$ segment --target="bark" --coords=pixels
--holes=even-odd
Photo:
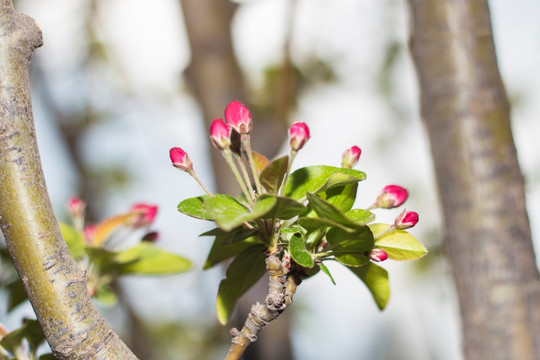
[[[410,45],[421,88],[421,112],[429,135],[446,230],[446,249],[455,280],[462,319],[464,354],[467,359],[540,359],[540,284],[525,205],[524,182],[519,168],[510,123],[509,106],[497,65],[488,5],[486,0],[409,0],[412,20],[412,40]]]
[[[34,20],[15,11],[11,0],[0,0],[0,17],[0,224],[10,253],[41,326],[55,356],[60,359],[137,359],[106,323],[94,307],[86,290],[86,277],[74,262],[61,235],[48,195],[43,175],[35,135],[31,104],[29,82],[29,65],[33,50],[42,44],[41,32]]]

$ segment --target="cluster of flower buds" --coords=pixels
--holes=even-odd
[[[255,165],[249,137],[253,127],[252,116],[248,108],[243,104],[237,101],[231,101],[226,107],[224,114],[224,119],[218,118],[213,121],[210,127],[210,137],[213,143],[222,153],[233,172],[246,198],[253,205],[256,197],[253,188],[260,194],[264,191],[259,180],[259,175]],[[297,152],[306,144],[310,137],[309,127],[303,122],[297,122],[292,124],[289,130],[289,142],[291,150],[291,155],[289,163],[289,169]],[[186,152],[177,146],[169,151],[170,158],[174,167],[187,172],[194,178],[209,195],[212,195],[199,179],[193,169],[193,165]],[[235,141],[239,138],[241,151],[231,151],[234,146],[236,150]],[[246,162],[251,171],[251,178],[246,167]],[[236,157],[236,163],[232,157]]]

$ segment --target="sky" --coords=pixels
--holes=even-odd
[[[75,72],[82,55],[80,37],[83,26],[77,19],[86,8],[83,0],[22,0],[19,9],[35,18],[43,30],[45,45],[36,51],[36,58],[53,84],[53,97],[66,97],[66,107],[75,106],[86,96],[105,108],[112,107],[116,116],[114,124],[95,128],[83,145],[94,163],[108,162],[126,164],[138,177],[130,190],[111,195],[104,212],[110,215],[123,211],[132,203],[143,200],[159,204],[160,210],[155,227],[163,234],[160,246],[193,259],[198,269],[190,273],[164,279],[128,279],[135,306],[150,318],[198,317],[209,323],[213,322],[215,293],[222,274],[219,269],[204,272],[200,270],[211,240],[197,238],[208,226],[176,212],[176,206],[182,199],[202,193],[196,183],[170,166],[167,154],[169,147],[180,146],[187,150],[201,179],[213,189],[209,157],[206,151],[207,130],[202,128],[199,109],[180,80],[190,55],[178,0],[154,1],[150,7],[144,0],[118,0],[103,2],[97,23],[98,35],[107,46],[108,55],[124,76],[110,80],[104,68],[105,85],[100,78],[83,78]],[[418,112],[418,89],[412,63],[404,47],[392,76],[396,90],[391,103],[377,91],[374,79],[384,59],[384,46],[389,38],[405,45],[408,37],[408,16],[405,0],[378,2],[363,0],[298,0],[293,35],[293,58],[298,61],[312,54],[334,65],[339,80],[334,84],[316,86],[302,95],[292,120],[307,122],[313,136],[296,159],[295,167],[319,164],[339,165],[341,153],[350,145],[359,145],[363,152],[358,168],[368,174],[368,180],[360,185],[357,206],[367,206],[385,184],[396,183],[409,187],[411,195],[406,208],[420,213],[420,224],[410,232],[428,246],[437,242],[428,236],[440,236],[440,217],[427,139]],[[430,271],[419,276],[411,263],[383,263],[390,273],[392,295],[388,308],[380,314],[363,285],[347,270],[337,265],[329,267],[338,284],[334,287],[326,277],[319,276],[304,282],[297,292],[294,307],[293,345],[297,359],[356,359],[362,354],[378,352],[378,359],[393,358],[397,353],[407,359],[460,360],[458,308],[448,266],[439,261]],[[532,0],[490,0],[499,65],[508,92],[515,105],[512,112],[514,133],[521,165],[527,184],[527,200],[535,244],[539,247],[540,225],[535,221],[540,215],[540,175],[538,130],[540,75],[535,66],[540,62],[540,3]],[[252,87],[260,85],[263,67],[279,60],[285,36],[285,22],[288,3],[283,0],[245,0],[236,16],[233,28],[236,52]],[[58,135],[47,117],[47,106],[34,97],[35,122],[44,169],[53,204],[60,217],[77,181]],[[377,213],[378,220],[391,222],[397,212]],[[115,92],[130,92],[131,97],[118,97]],[[383,346],[390,339],[393,347]],[[167,294],[158,294],[163,286]]]

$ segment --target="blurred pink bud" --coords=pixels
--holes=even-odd
[[[69,211],[73,218],[82,218],[84,214],[86,203],[76,196],[72,196],[68,203],[68,207]]]
[[[240,134],[246,134],[250,133],[252,126],[252,117],[250,112],[248,108],[244,105],[238,101],[231,101],[227,106],[225,110],[225,121],[236,131]]]
[[[373,249],[368,253],[368,257],[373,261],[376,262],[380,262],[384,261],[388,259],[388,255],[384,250],[380,249]]]
[[[193,169],[193,165],[186,152],[182,149],[178,147],[174,147],[170,149],[169,153],[173,166],[181,170],[189,172]]]
[[[215,146],[220,150],[229,149],[231,145],[230,135],[231,131],[230,127],[220,118],[213,120],[210,129],[211,138]]]
[[[292,124],[289,130],[289,142],[292,149],[296,151],[300,150],[309,139],[310,137],[310,131],[308,126],[303,122],[297,122]]]
[[[377,207],[389,209],[392,208],[397,207],[404,203],[408,196],[408,193],[406,189],[400,186],[396,185],[389,185],[383,188],[382,192],[377,199],[376,203]]]
[[[134,220],[133,226],[136,228],[148,226],[153,223],[158,211],[158,206],[146,204],[147,203],[137,203],[132,206],[129,213],[134,213],[138,215]]]
[[[158,241],[159,239],[159,233],[156,231],[152,231],[147,233],[146,233],[141,240],[141,241],[145,242],[149,242],[153,243]]]
[[[344,168],[353,168],[357,163],[359,159],[361,154],[361,149],[356,146],[352,146],[349,148],[343,153],[342,158],[342,162],[341,166]]]
[[[408,211],[404,210],[395,220],[394,224],[395,228],[401,230],[413,227],[415,226],[419,219],[418,213],[417,213],[413,211]]]
[[[97,225],[93,224],[88,224],[90,225],[85,226],[83,232],[85,239],[87,244],[92,244],[95,236],[96,235]]]

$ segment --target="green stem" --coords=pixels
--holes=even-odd
[[[222,152],[235,177],[241,188],[244,195],[249,203],[253,208],[255,198],[252,192],[246,187],[246,182],[242,178],[235,164],[232,156],[232,152],[228,149],[227,149]],[[249,185],[249,181],[247,180],[247,184]],[[243,166],[241,163],[241,170]]]
[[[251,169],[254,180],[256,186],[257,192],[259,195],[263,193],[261,184],[259,179],[259,175],[256,167],[251,148],[250,139],[249,134],[241,134],[241,142],[244,149],[243,153],[247,155],[247,161]]]
[[[201,187],[208,195],[213,196],[213,195],[209,190],[202,182],[196,174],[191,168],[188,172],[196,181]]]
[[[292,167],[292,163],[293,163],[295,158],[297,154],[297,151],[293,149],[292,148],[290,154],[289,158],[287,171],[283,180],[282,185],[279,191],[279,195],[282,195]]]

